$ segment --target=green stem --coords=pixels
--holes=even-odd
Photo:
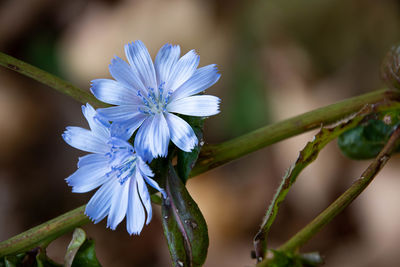
[[[274,123],[220,144],[203,146],[198,160],[190,175],[190,178],[241,157],[257,150],[285,139],[325,125],[333,123],[345,117],[350,114],[359,111],[365,104],[372,104],[388,100],[400,100],[400,90],[383,89],[351,98],[284,120],[280,122]]]
[[[63,93],[67,95],[84,104],[89,103],[95,107],[104,107],[108,105],[96,99],[93,95],[88,92],[81,89],[61,79],[56,76],[22,61],[1,52],[0,53],[0,65],[20,73],[42,83]]]
[[[351,204],[353,200],[361,194],[372,181],[387,162],[389,160],[390,156],[398,144],[400,136],[400,128],[397,128],[392,134],[385,146],[374,160],[362,174],[360,178],[327,208],[306,226],[285,243],[277,249],[277,250],[288,252],[293,252],[297,250],[334,218],[345,208]],[[256,266],[268,266],[268,258]]]
[[[72,230],[77,227],[81,226],[89,222],[89,218],[84,215],[85,205],[80,207],[66,213],[49,221],[37,226],[29,230],[0,243],[0,258],[6,255],[10,254],[14,254],[32,249],[38,246],[46,246],[52,240]]]

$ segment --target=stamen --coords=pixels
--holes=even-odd
[[[144,106],[138,107],[138,111],[146,115],[154,115],[158,113],[162,113],[166,112],[166,104],[167,106],[169,100],[172,93],[171,91],[167,93],[167,96],[165,96],[165,92],[164,88],[165,82],[161,82],[158,87],[158,92],[155,91],[154,88],[149,87],[146,89],[148,89],[146,97],[139,91],[137,93],[138,96],[142,99]]]
[[[113,144],[111,147],[111,151],[107,154],[110,158],[111,171],[106,174],[107,177],[112,177],[117,178],[119,183],[122,185],[133,175],[136,170],[136,163],[137,159],[133,148],[128,146],[117,146]]]

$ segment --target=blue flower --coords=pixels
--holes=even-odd
[[[147,161],[159,156],[165,157],[168,152],[168,146],[170,140],[183,151],[189,152],[197,145],[198,140],[191,126],[184,120],[172,113],[203,117],[218,114],[220,98],[209,95],[196,95],[216,83],[220,77],[216,65],[212,64],[198,69],[199,57],[193,49],[180,58],[180,46],[167,44],[158,51],[154,65],[145,45],[139,41],[125,45],[125,51],[129,64],[117,56],[112,60],[109,69],[111,74],[115,80],[107,79],[92,80],[91,92],[100,100],[117,106],[101,109],[97,111],[107,119],[121,124],[128,129],[131,135],[138,129],[135,139],[134,145],[138,153]]]
[[[146,225],[150,222],[152,215],[152,210],[150,196],[145,182],[159,191],[165,193],[153,179],[149,178],[154,176],[153,172],[143,160],[136,154],[132,145],[126,141],[131,137],[124,128],[117,124],[111,124],[98,116],[92,106],[88,104],[82,107],[82,111],[91,129],[89,130],[78,127],[68,127],[62,136],[67,143],[73,147],[84,151],[93,153],[79,158],[78,165],[78,170],[66,179],[67,183],[72,187],[72,191],[78,193],[84,193],[100,187],[90,200],[86,207],[85,214],[96,223],[100,221],[108,215],[107,226],[114,230],[126,215],[127,231],[131,234],[139,234],[143,227],[146,217],[144,209],[147,213]]]

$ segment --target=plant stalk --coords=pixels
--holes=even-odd
[[[389,100],[400,100],[400,90],[382,89],[376,91],[351,98],[323,107],[313,110],[291,118],[275,123],[268,125],[246,134],[222,143],[204,146],[201,151],[197,162],[190,175],[192,177],[229,162],[262,148],[294,136],[338,121],[349,115],[358,111],[367,104],[372,104]]]
[[[85,205],[84,205],[62,215],[26,231],[5,241],[0,243],[0,258],[6,255],[15,254],[29,250],[39,246],[47,246],[48,243],[58,237],[72,230],[77,227],[84,225],[90,221],[88,217],[84,215]]]
[[[92,94],[77,87],[68,82],[65,81],[56,76],[38,68],[1,52],[0,53],[0,65],[24,75],[29,77],[54,89],[71,97],[80,102],[84,104],[89,103],[96,108],[110,106],[96,99]]]
[[[368,186],[387,162],[396,147],[399,143],[400,133],[400,128],[397,128],[392,134],[385,146],[374,160],[362,174],[360,178],[356,181],[338,198],[327,208],[322,212],[313,220],[290,239],[278,248],[278,250],[288,252],[294,252],[297,250],[316,234],[345,208],[351,204],[353,200],[357,198]],[[267,266],[270,260],[268,258],[257,265],[258,267]]]

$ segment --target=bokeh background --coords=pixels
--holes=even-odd
[[[201,66],[217,63],[223,78],[207,92],[222,98],[221,114],[206,120],[205,137],[207,143],[221,142],[271,123],[356,95],[384,87],[379,77],[380,62],[389,48],[400,40],[400,2],[393,0],[311,0],[307,1],[267,0],[240,1],[236,0],[72,0],[68,1],[46,0],[2,0],[0,4],[0,50],[44,69],[88,90],[92,79],[109,77],[108,65],[114,54],[123,57],[123,44],[139,39],[145,42],[153,58],[161,46],[167,42],[181,45],[183,52],[194,49],[201,55]],[[80,111],[81,104],[39,83],[0,67],[0,241],[8,238],[87,202],[92,194],[72,194],[64,179],[75,171],[77,159],[82,153],[66,145],[60,136],[67,125],[86,126]],[[268,147],[220,168],[208,172],[189,181],[188,186],[190,192],[201,208],[209,227],[210,245],[206,266],[249,266],[255,263],[250,257],[253,238],[282,175],[296,159],[299,151],[315,132],[301,135]],[[319,250],[326,258],[326,266],[399,266],[400,214],[400,158],[395,156],[366,191],[348,208],[304,247],[303,252]],[[354,181],[368,165],[368,161],[352,161],[344,157],[334,142],[324,149],[317,160],[302,173],[281,209],[270,237],[271,247],[278,246],[318,214]],[[155,206],[155,217],[139,236],[128,236],[124,221],[115,232],[105,228],[105,222],[84,227],[90,237],[95,238],[98,257],[103,266],[170,266],[169,256],[160,221],[160,208]],[[66,235],[49,246],[49,256],[61,262],[71,235]]]

